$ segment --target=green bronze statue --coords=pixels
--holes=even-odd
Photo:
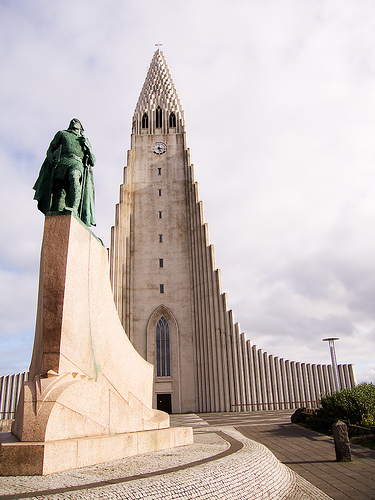
[[[55,212],[72,213],[81,219],[86,226],[95,225],[94,194],[94,187],[92,170],[95,160],[90,143],[83,133],[83,128],[81,122],[75,118],[70,121],[68,129],[57,132],[47,151],[46,158],[40,170],[38,178],[33,188],[36,192],[34,197],[38,202],[38,209],[46,215]]]

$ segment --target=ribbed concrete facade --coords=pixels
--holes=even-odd
[[[120,318],[131,341],[140,354],[155,366],[155,390],[154,403],[164,410],[169,401],[173,413],[282,409],[294,408],[303,404],[315,406],[321,394],[335,390],[331,366],[306,364],[282,359],[263,351],[246,339],[227,304],[227,295],[222,292],[220,272],[215,265],[214,247],[210,244],[202,207],[186,141],[183,111],[162,52],[158,49],[154,55],[134,113],[131,143],[127,165],[124,170],[124,181],[120,188],[120,200],[116,208],[116,221],[112,231],[110,256],[113,293]],[[355,385],[353,365],[344,365],[339,368],[341,388]]]
[[[16,408],[18,401],[20,392],[24,382],[28,380],[28,373],[24,372],[24,373],[15,374],[2,377],[0,377],[0,419],[8,420],[9,419],[13,419],[15,414]]]

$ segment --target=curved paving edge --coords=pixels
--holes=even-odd
[[[27,498],[69,499],[73,500],[82,499],[139,499],[145,500],[170,499],[202,499],[206,500],[219,499],[231,500],[270,499],[307,500],[313,498],[317,500],[326,500],[330,498],[284,465],[264,446],[248,439],[231,427],[216,429],[212,427],[202,434],[215,432],[231,445],[228,449],[213,456],[178,466],[147,473],[112,479],[81,485],[1,496],[1,500],[9,500]]]
[[[114,485],[128,482],[143,479],[159,476],[176,472],[194,467],[220,459],[237,452],[244,446],[243,443],[235,439],[221,431],[213,431],[229,443],[229,447],[222,452],[203,459],[187,463],[183,465],[168,468],[150,472],[111,479],[90,483],[52,489],[36,490],[20,493],[0,496],[0,500],[10,500],[23,499],[44,496],[48,495],[49,496],[58,494],[91,489],[98,488],[105,486]]]

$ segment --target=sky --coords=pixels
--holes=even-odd
[[[161,44],[185,113],[187,137],[216,259],[216,266],[221,269],[223,286],[236,319],[252,343],[273,355],[307,363],[330,363],[329,348],[322,338],[339,337],[336,348],[338,363],[354,363],[358,382],[375,382],[375,2],[369,0],[175,0],[53,0],[0,0],[0,66],[3,74],[0,85],[0,198],[2,206],[0,258],[0,376],[28,370],[34,338],[40,250],[44,217],[36,208],[32,188],[52,137],[75,117],[81,119],[97,160],[94,168],[97,225],[93,232],[108,245],[130,140],[132,115],[157,43]]]

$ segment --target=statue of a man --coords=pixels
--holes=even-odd
[[[45,214],[53,212],[70,212],[77,216],[88,226],[95,225],[94,196],[94,187],[92,170],[95,160],[90,143],[87,138],[83,136],[83,128],[81,122],[75,118],[70,121],[68,129],[57,132],[47,151],[46,158],[42,166],[37,180],[33,188],[36,192],[34,197],[38,202],[38,209]]]

